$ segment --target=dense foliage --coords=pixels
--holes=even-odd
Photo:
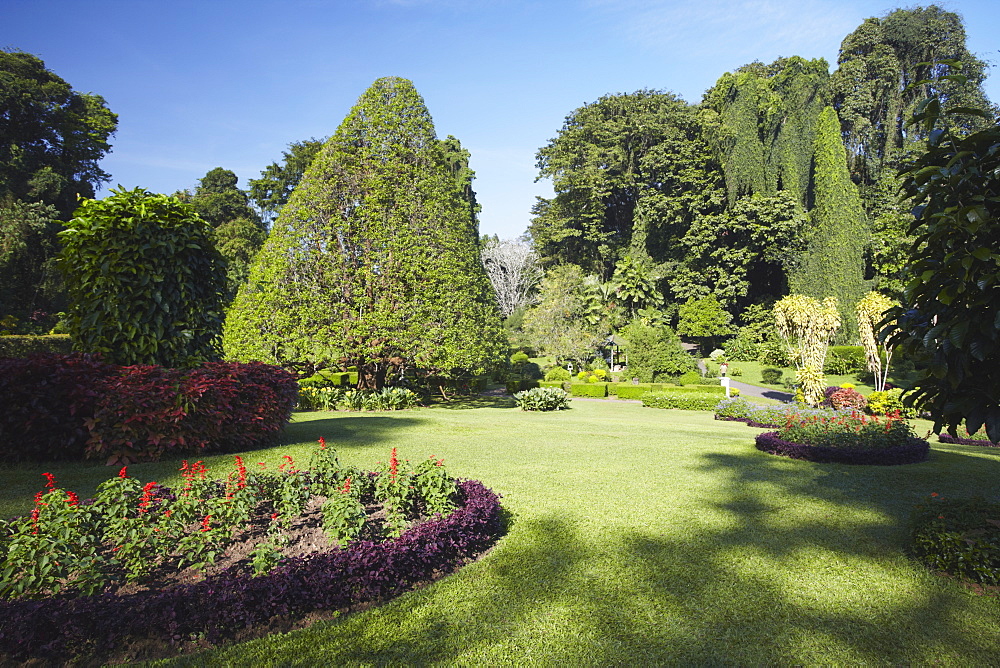
[[[212,243],[210,227],[187,205],[172,197],[152,194],[138,188],[130,191],[115,190],[103,200],[84,200],[60,236],[63,247],[60,259],[70,303],[68,314],[69,331],[77,350],[105,355],[107,360],[119,364],[156,364],[168,367],[188,367],[219,358],[225,284],[225,262]]]
[[[537,387],[532,389],[519,392],[513,395],[519,407],[524,411],[552,411],[568,409],[569,405],[567,392],[561,388],[549,387]]]
[[[915,218],[910,230],[918,239],[911,249],[903,306],[889,311],[900,330],[889,337],[889,345],[899,346],[905,355],[926,362],[914,382],[915,391],[907,399],[912,404],[919,403],[935,417],[935,431],[946,425],[952,435],[963,419],[972,434],[984,426],[991,441],[1000,441],[1000,273],[998,268],[1000,233],[1000,125],[994,125],[966,137],[940,125],[942,110],[939,100],[931,99],[915,118],[930,135],[926,150],[903,172],[905,193],[913,199]]]
[[[58,221],[67,219],[76,206],[78,197],[93,197],[97,188],[111,177],[99,168],[99,161],[110,149],[109,139],[117,128],[117,115],[109,111],[102,96],[74,91],[70,84],[48,69],[42,60],[28,53],[0,50],[0,317],[12,315],[20,321],[19,333],[43,333],[55,323],[50,314],[63,308],[63,297],[53,262],[57,247],[55,236],[59,229]]]
[[[964,580],[987,585],[1000,585],[1000,506],[980,498],[964,499],[947,499],[933,492],[928,499],[915,508],[912,521],[911,546],[914,555],[934,571],[946,573]]]
[[[311,164],[280,215],[227,316],[224,341],[227,356],[290,365],[358,367],[361,387],[379,388],[405,365],[440,376],[457,369],[478,372],[500,364],[506,351],[497,307],[479,257],[478,234],[463,176],[449,166],[423,101],[408,80],[386,77],[372,84]]]

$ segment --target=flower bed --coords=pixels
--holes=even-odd
[[[970,434],[963,423],[958,428],[954,437],[946,433],[942,433],[938,435],[939,441],[943,443],[969,445],[985,447],[1000,447],[1000,443],[990,441],[985,431],[985,427],[981,429],[974,434]]]
[[[840,411],[829,408],[810,408],[796,404],[773,406],[763,406],[749,401],[741,397],[736,397],[720,401],[715,408],[715,419],[723,421],[739,421],[756,428],[774,428],[786,425],[790,419],[795,420],[817,418],[836,418],[851,414],[852,410]]]
[[[872,465],[897,465],[923,462],[928,458],[929,444],[924,440],[916,438],[902,445],[890,448],[840,448],[796,443],[783,440],[778,436],[778,432],[763,432],[756,437],[756,448],[766,453],[815,462]]]
[[[89,596],[63,594],[35,600],[24,598],[0,602],[0,659],[58,661],[107,658],[131,645],[169,646],[200,637],[211,643],[223,642],[246,630],[264,626],[276,618],[297,619],[314,612],[344,610],[355,604],[380,601],[454,570],[490,547],[504,531],[498,495],[475,480],[458,481],[448,500],[455,509],[446,515],[439,514],[402,532],[397,538],[381,542],[368,539],[350,540],[344,547],[288,558],[256,578],[245,568],[231,567],[193,583],[120,595],[107,591]],[[168,515],[165,510],[179,510],[179,506],[160,505],[182,496],[149,483],[141,488],[142,497],[127,496],[127,506],[138,500],[138,514],[131,512],[135,531]],[[376,495],[390,500],[428,484],[397,468],[395,453],[387,470],[371,476]],[[21,534],[29,536],[47,512],[61,513],[70,507],[89,514],[91,505],[78,503],[74,494],[56,488],[51,477],[49,493],[40,492],[38,497],[57,509],[37,505]],[[210,532],[210,518],[207,514],[193,533]],[[341,492],[329,491],[331,498],[347,499],[350,481]],[[298,477],[311,485],[320,479],[318,473]],[[421,501],[429,504],[436,488],[432,483]],[[282,494],[274,496],[274,508],[280,507]],[[287,478],[304,473],[283,471]],[[385,525],[392,527],[391,507]],[[428,480],[437,481],[436,466]],[[226,486],[228,490],[240,489],[238,484]],[[197,475],[187,478],[197,484]]]
[[[893,417],[879,418],[854,412],[833,417],[796,417],[789,415],[785,424],[778,431],[759,434],[756,438],[756,447],[764,452],[808,461],[856,464],[892,465],[922,462],[927,459],[929,448],[927,441],[916,437],[907,421]]]

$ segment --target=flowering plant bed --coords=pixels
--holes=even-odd
[[[810,461],[852,464],[893,465],[923,462],[928,458],[929,446],[926,440],[917,438],[904,420],[890,416],[883,419],[856,413],[829,418],[816,416],[798,419],[789,416],[785,425],[777,431],[761,433],[756,438],[756,449],[772,454]]]
[[[943,443],[982,446],[983,447],[1000,447],[1000,443],[991,442],[985,432],[985,428],[981,429],[974,434],[970,434],[964,424],[959,426],[956,432],[956,437],[946,433],[942,433],[938,435],[939,441]]]
[[[769,428],[780,427],[788,423],[790,419],[795,420],[817,418],[836,418],[852,414],[853,410],[841,411],[830,408],[811,408],[798,404],[790,404],[771,406],[763,406],[747,400],[741,397],[735,397],[719,402],[715,409],[715,419],[722,421],[738,421],[757,428]]]
[[[80,503],[74,494],[60,489],[49,475],[48,491],[39,493],[31,516],[12,520],[3,527],[3,596],[12,600],[0,601],[0,657],[9,660],[127,659],[175,653],[189,643],[213,643],[267,632],[278,622],[285,625],[318,613],[326,614],[385,599],[451,572],[490,547],[504,530],[498,496],[477,481],[453,481],[434,458],[412,469],[393,454],[388,465],[376,473],[340,468],[331,450],[320,448],[309,470],[299,471],[288,460],[280,472],[247,473],[240,460],[225,484],[206,479],[204,466],[184,464],[185,488],[174,490],[122,476],[102,484],[94,501]]]

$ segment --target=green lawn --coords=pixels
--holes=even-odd
[[[509,533],[487,556],[452,576],[375,609],[299,631],[222,648],[169,662],[188,665],[343,665],[403,663],[590,665],[623,664],[995,664],[1000,640],[997,599],[972,595],[951,581],[933,575],[904,555],[910,508],[934,491],[947,496],[980,494],[996,500],[1000,453],[983,448],[934,443],[930,462],[900,467],[858,467],[800,462],[765,455],[752,447],[756,430],[737,423],[715,422],[709,413],[648,409],[636,404],[574,401],[570,412],[531,414],[481,401],[467,408],[433,408],[394,414],[307,413],[297,415],[287,434],[290,445],[250,455],[249,461],[277,462],[283,453],[302,459],[320,435],[336,446],[343,462],[371,467],[395,446],[410,460],[442,455],[452,474],[480,479],[501,494],[513,520]],[[3,512],[25,512],[42,481],[39,468],[3,470]],[[85,493],[114,471],[102,468],[49,467],[63,481]],[[175,462],[133,467],[130,472],[145,479],[176,482]]]

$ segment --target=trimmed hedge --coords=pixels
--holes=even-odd
[[[926,440],[915,438],[911,439],[904,445],[886,448],[838,448],[794,443],[780,439],[777,432],[765,432],[757,435],[755,440],[757,449],[767,453],[802,460],[824,463],[836,463],[866,465],[899,465],[923,462],[929,457],[929,445]]]
[[[538,381],[538,386],[544,388],[548,387],[562,389],[568,392],[571,385],[571,382],[555,381],[544,381]]]
[[[174,453],[242,451],[274,442],[289,419],[297,399],[297,384],[293,375],[273,365],[214,362],[189,370],[144,366],[120,367],[103,363],[97,356],[37,354],[25,358],[0,360],[0,396],[6,397],[4,411],[0,411],[0,460],[11,461],[99,458],[113,464],[155,460],[168,450]]]
[[[662,392],[652,392],[642,395],[643,406],[649,407],[667,409],[702,410],[714,410],[719,401],[718,393],[660,391]]]
[[[126,596],[102,594],[89,597],[0,601],[0,645],[8,659],[60,662],[76,659],[82,647],[104,654],[110,648],[151,640],[169,644],[176,639],[202,635],[211,643],[221,643],[252,626],[265,624],[275,616],[300,619],[315,611],[344,609],[357,604],[386,600],[429,580],[435,573],[450,573],[493,545],[504,532],[499,496],[476,480],[459,482],[459,508],[446,517],[430,520],[404,532],[398,539],[381,543],[358,541],[345,548],[288,559],[268,574],[257,578],[229,569],[195,584],[178,585],[162,591],[146,591]]]
[[[570,394],[575,397],[592,397],[603,398],[608,396],[607,387],[607,383],[571,383]]]
[[[23,358],[35,353],[68,354],[72,352],[72,340],[68,334],[54,334],[41,336],[25,335],[6,335],[0,336],[0,358]]]

